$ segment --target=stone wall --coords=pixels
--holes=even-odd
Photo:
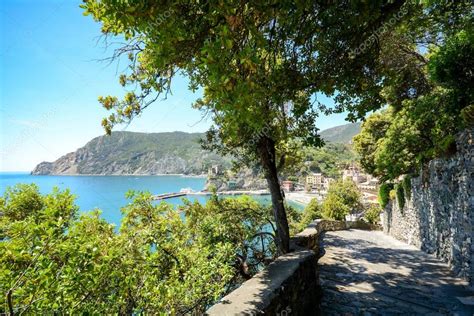
[[[474,224],[474,129],[469,129],[456,136],[457,152],[453,157],[446,159],[436,159],[430,162],[417,178],[412,179],[412,185],[411,196],[406,198],[406,203],[403,209],[399,208],[397,201],[391,201],[384,211],[383,220],[384,232],[398,239],[418,247],[422,250],[435,255],[449,264],[457,275],[466,278],[474,287],[474,234],[473,230]]]
[[[359,226],[359,223],[321,220],[316,220],[303,231],[291,239],[292,252],[279,257],[265,269],[243,284],[238,288],[226,296],[208,310],[207,315],[309,315],[317,314],[321,293],[317,268],[317,263],[319,251],[319,236],[323,231],[340,230]]]

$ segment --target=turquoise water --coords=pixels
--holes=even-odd
[[[97,208],[102,209],[102,217],[111,223],[118,225],[122,216],[120,208],[131,202],[125,198],[126,192],[130,190],[141,191],[148,191],[155,194],[178,192],[183,188],[190,188],[197,191],[202,190],[206,182],[205,178],[177,176],[34,176],[27,173],[0,173],[0,193],[2,196],[7,186],[12,186],[18,183],[34,183],[38,185],[42,193],[49,193],[56,186],[62,189],[69,188],[73,194],[77,197],[76,202],[81,211],[88,211]],[[181,198],[166,199],[166,201],[175,205],[183,204]],[[197,200],[202,203],[206,201],[207,197],[203,196],[187,198],[193,201]],[[256,199],[263,203],[269,203],[270,199],[266,195],[265,197],[257,196]],[[302,207],[294,203],[295,207],[300,208]]]
[[[191,188],[194,190],[202,190],[205,184],[206,179],[204,178],[173,176],[34,176],[27,173],[0,173],[0,191],[2,195],[6,187],[14,185],[18,183],[34,183],[38,185],[42,193],[49,193],[56,186],[62,189],[69,188],[73,194],[77,197],[76,202],[82,212],[97,208],[101,209],[103,218],[112,223],[119,224],[122,215],[120,209],[130,201],[125,198],[126,192],[130,190],[143,191],[148,191],[155,194],[174,192],[178,192],[183,188]],[[166,201],[175,205],[182,204],[181,198],[174,198]],[[198,197],[197,200],[204,202],[206,197]]]

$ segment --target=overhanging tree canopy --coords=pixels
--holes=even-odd
[[[105,34],[125,36],[127,44],[116,51],[116,56],[128,54],[131,62],[129,71],[120,77],[121,85],[135,87],[122,101],[112,97],[99,98],[104,107],[116,111],[102,122],[108,133],[114,125],[131,120],[171,88],[172,79],[180,72],[190,79],[190,89],[203,88],[203,97],[193,105],[211,115],[215,124],[208,134],[208,147],[231,152],[260,163],[264,169],[272,196],[280,251],[286,253],[289,249],[288,226],[276,168],[284,163],[290,141],[296,137],[311,145],[321,145],[315,122],[317,115],[313,101],[317,92],[335,96],[337,111],[348,110],[350,119],[363,118],[366,112],[379,108],[385,102],[381,94],[384,81],[391,80],[387,67],[378,57],[381,51],[379,40],[409,17],[420,12],[423,6],[402,1],[371,1],[367,3],[311,1],[175,1],[171,2],[95,0],[85,2],[82,7],[103,25],[102,30]],[[317,103],[320,110],[332,110]],[[411,84],[405,84],[403,88],[409,90]]]

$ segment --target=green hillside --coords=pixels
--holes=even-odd
[[[320,134],[323,139],[328,142],[339,143],[344,143],[346,144],[351,142],[352,138],[356,135],[360,133],[361,127],[361,122],[351,123],[343,125],[333,127],[322,131]]]
[[[112,175],[129,174],[151,175],[156,174],[202,174],[207,172],[210,165],[217,164],[223,166],[230,166],[230,160],[204,150],[200,147],[199,140],[205,135],[201,133],[189,133],[181,132],[159,133],[114,132],[109,136],[102,136],[94,138],[83,147],[58,159],[54,162],[44,162],[38,165],[32,173],[37,174],[108,174]]]
[[[41,162],[31,173],[40,175],[53,174],[93,174],[116,175],[132,174],[141,175],[172,174],[185,174],[194,175],[206,173],[209,167],[216,164],[226,169],[231,167],[231,160],[202,149],[199,140],[205,137],[203,133],[170,132],[166,133],[142,133],[121,131],[123,132],[114,132],[109,136],[98,136],[76,151],[65,155],[53,162]],[[312,161],[318,161],[323,171],[329,173],[334,172],[335,164],[341,160],[347,160],[348,150],[343,147],[335,147],[329,143],[346,143],[360,130],[360,124],[349,124],[325,130],[321,134],[329,144],[325,147],[311,152]]]

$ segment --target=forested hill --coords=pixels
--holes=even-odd
[[[200,147],[199,140],[205,135],[201,133],[189,133],[181,132],[159,133],[114,132],[109,136],[102,136],[94,138],[83,147],[74,152],[65,155],[53,162],[41,162],[31,173],[38,175],[55,174],[86,174],[119,175],[131,174],[140,175],[171,174],[201,174],[207,172],[209,166],[213,164],[228,165],[229,160],[204,150]]]
[[[360,122],[356,123],[351,123],[343,125],[337,126],[324,130],[320,133],[321,137],[328,142],[339,143],[344,143],[346,144],[350,142],[354,136],[360,133],[361,129],[361,123]]]
[[[133,174],[138,175],[177,174],[197,175],[206,173],[209,167],[216,164],[227,168],[231,166],[230,159],[221,157],[216,154],[203,150],[198,141],[204,137],[204,133],[190,133],[180,132],[158,133],[114,132],[109,136],[100,136],[93,139],[75,152],[69,153],[52,162],[41,162],[31,173],[37,175],[58,175],[65,174],[69,175],[80,174],[117,175]],[[348,124],[328,129],[321,132],[322,137],[329,142],[348,143],[360,129],[360,124]]]

